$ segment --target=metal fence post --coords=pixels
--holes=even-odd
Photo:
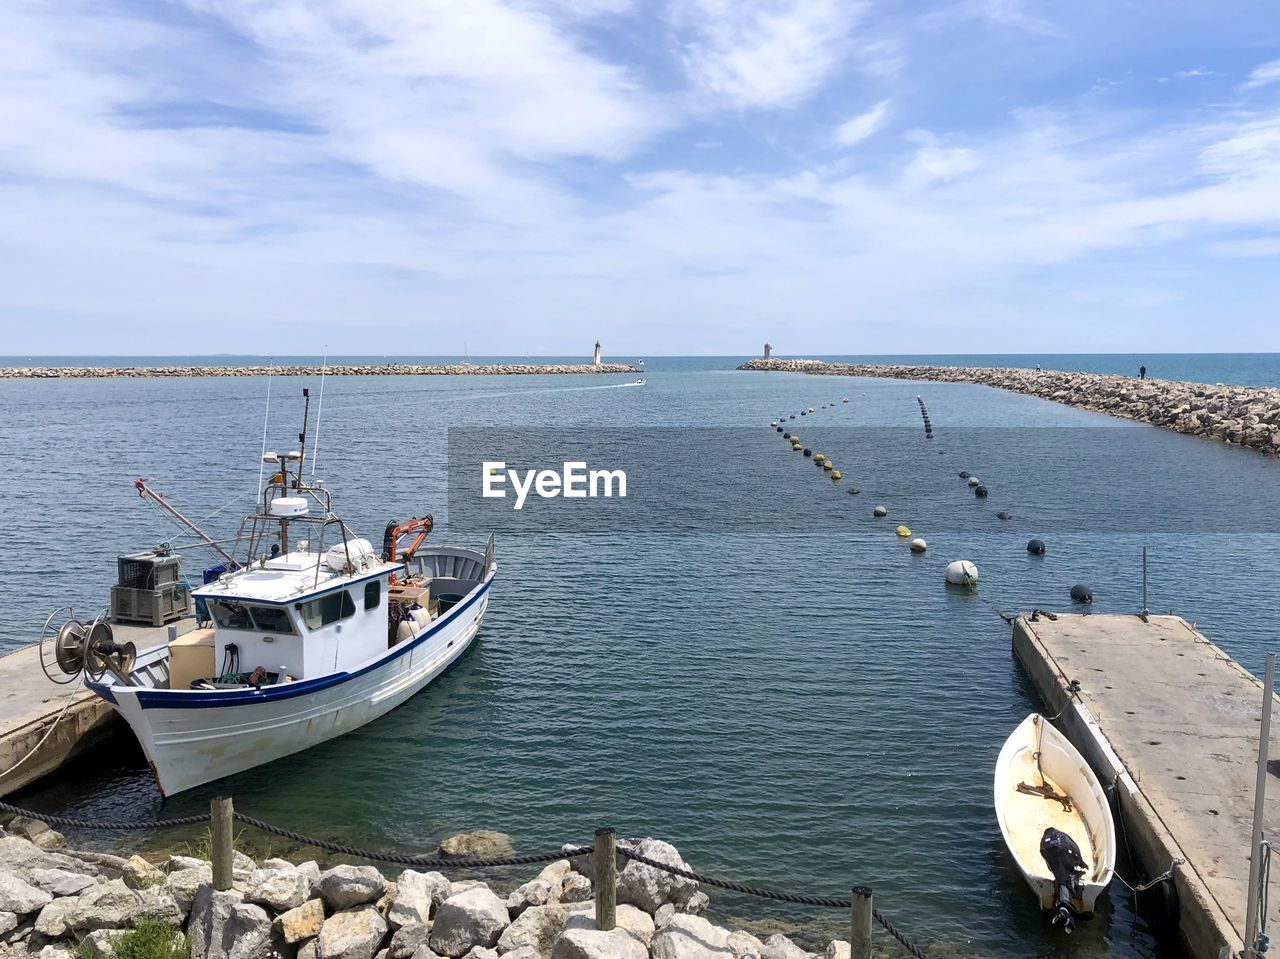
[[[233,847],[233,803],[231,797],[216,797],[211,800],[211,847],[213,884],[216,891],[224,891],[232,889],[234,852]]]
[[[1262,954],[1257,947],[1257,934],[1260,926],[1259,911],[1259,887],[1261,883],[1261,851],[1260,846],[1263,833],[1267,769],[1270,744],[1270,737],[1276,657],[1276,653],[1268,653],[1266,663],[1254,800],[1254,807],[1249,860],[1249,877],[1247,891],[1244,955],[1247,959],[1255,959]],[[1266,917],[1262,916],[1260,922],[1265,922]]]
[[[870,959],[871,955],[872,927],[872,892],[870,888],[862,886],[852,888],[851,933],[850,943],[851,949],[851,959]]]
[[[602,931],[610,931],[616,927],[616,885],[617,879],[616,856],[616,836],[614,828],[601,828],[596,830],[593,850],[595,914],[597,928]]]

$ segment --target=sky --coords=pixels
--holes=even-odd
[[[240,354],[585,355],[598,337],[607,356],[679,354],[755,355],[767,339],[778,353],[1280,351],[1280,5],[1273,0],[959,0],[892,3],[875,0],[189,0],[8,0],[0,5],[0,354]]]

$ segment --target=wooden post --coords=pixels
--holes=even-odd
[[[616,856],[616,836],[614,828],[601,828],[596,831],[593,852],[595,913],[597,929],[608,932],[616,927],[616,887],[617,879]]]
[[[852,889],[851,932],[851,959],[871,959],[872,926],[872,890],[861,886]]]
[[[211,846],[213,883],[215,890],[224,891],[231,889],[233,880],[233,803],[230,797],[216,797],[211,800]]]

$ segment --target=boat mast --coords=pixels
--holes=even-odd
[[[310,397],[308,388],[303,388],[304,404],[304,419],[302,429],[298,434],[299,442],[299,454],[296,477],[294,485],[294,489],[301,489],[303,482],[303,470],[305,458],[306,440],[309,416]]]
[[[232,565],[237,565],[233,557],[220,547],[221,546],[200,528],[164,499],[163,496],[148,487],[144,478],[138,478],[135,482],[135,486],[138,490],[141,498],[152,501],[177,520],[190,531],[205,542],[203,543],[213,549]]]

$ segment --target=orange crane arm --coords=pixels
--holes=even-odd
[[[425,516],[401,522],[393,521],[388,524],[384,533],[383,558],[385,562],[409,562],[431,531],[433,526],[433,518],[429,515]],[[414,532],[418,533],[407,548],[401,549],[400,542],[402,538]]]

